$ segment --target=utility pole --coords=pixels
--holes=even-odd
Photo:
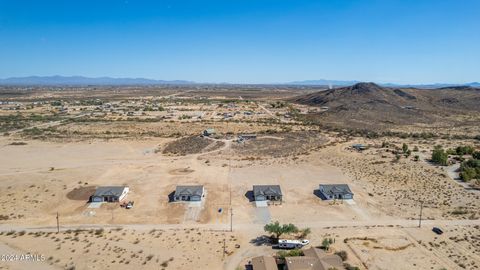
[[[234,208],[230,207],[230,232],[233,232],[233,209]]]
[[[419,223],[419,228],[421,228],[422,217],[423,207],[423,203],[425,202],[421,201],[420,204],[420,208]]]
[[[223,244],[223,261],[225,259],[226,249],[226,241],[224,237]]]
[[[59,233],[59,217],[58,210],[56,215],[57,229],[57,233]]]

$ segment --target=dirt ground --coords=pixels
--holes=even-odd
[[[0,170],[2,221],[4,229],[24,224],[32,226],[55,226],[58,211],[61,224],[66,228],[83,224],[118,226],[149,224],[161,226],[177,225],[204,230],[202,234],[229,229],[231,206],[236,229],[235,236],[244,240],[240,241],[241,248],[230,259],[210,252],[210,245],[194,250],[178,245],[160,253],[154,237],[134,227],[123,236],[120,231],[104,232],[108,237],[87,236],[95,233],[81,233],[77,242],[66,238],[68,234],[44,236],[25,235],[13,237],[5,231],[1,238],[3,243],[20,250],[34,250],[38,239],[48,239],[53,243],[43,245],[39,251],[54,257],[47,264],[66,269],[74,264],[78,270],[98,264],[126,267],[133,265],[156,267],[168,260],[168,269],[185,269],[192,263],[215,269],[233,269],[244,260],[259,254],[273,252],[267,247],[253,247],[248,240],[262,234],[262,225],[269,221],[278,221],[312,228],[313,233],[309,238],[320,245],[325,233],[338,235],[340,241],[348,237],[371,238],[376,240],[349,240],[345,245],[338,243],[338,249],[345,249],[352,257],[352,263],[367,269],[385,269],[392,260],[400,262],[408,258],[409,267],[421,269],[438,269],[465,264],[466,269],[474,269],[477,264],[479,244],[474,232],[463,227],[448,229],[455,245],[468,245],[451,253],[445,244],[437,240],[424,240],[423,234],[431,235],[427,228],[421,233],[408,229],[375,226],[366,224],[387,224],[403,218],[414,219],[418,214],[416,201],[408,197],[394,195],[408,188],[412,192],[422,178],[432,180],[426,173],[433,174],[445,193],[434,195],[435,188],[429,196],[437,200],[447,200],[448,204],[436,208],[427,203],[423,213],[426,219],[469,219],[471,215],[454,216],[449,213],[459,205],[468,206],[472,214],[478,212],[478,194],[471,193],[450,179],[438,176],[442,170],[423,162],[418,163],[405,159],[398,164],[388,161],[378,164],[372,160],[383,159],[373,148],[360,154],[347,149],[351,142],[317,148],[307,154],[275,158],[247,159],[235,154],[235,148],[229,147],[213,151],[182,156],[168,156],[154,150],[169,143],[171,139],[156,138],[142,141],[119,140],[62,143],[35,141],[29,141],[24,145],[11,146],[9,140],[3,140]],[[131,191],[125,199],[135,201],[135,207],[130,210],[120,208],[118,204],[104,204],[99,208],[88,208],[87,200],[96,185],[128,185]],[[250,201],[247,195],[254,184],[280,184],[284,195],[283,204],[268,207],[267,221]],[[178,184],[203,184],[208,192],[203,208],[195,209],[183,204],[169,203],[168,198]],[[355,194],[354,203],[328,202],[320,200],[314,193],[320,183],[348,183]],[[106,247],[99,253],[125,248],[125,254],[118,258],[111,256],[113,263],[98,255],[83,263],[78,260],[89,246],[104,247],[106,239],[113,238],[117,244]],[[398,187],[390,181],[392,171],[405,173]],[[451,256],[447,261],[432,256],[445,253]],[[70,248],[53,252],[62,241]],[[137,249],[134,243],[137,238],[146,245]],[[186,231],[176,231],[178,237],[187,238]],[[354,224],[364,224],[365,231],[353,228]],[[167,226],[164,234],[173,234]],[[403,266],[390,269],[410,269]],[[184,263],[182,256],[191,258]],[[428,257],[429,267],[424,264]],[[402,227],[411,228],[402,222]],[[148,259],[150,252],[155,256]]]

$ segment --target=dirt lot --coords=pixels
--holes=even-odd
[[[226,251],[231,255],[237,250],[234,246],[240,242],[237,235],[226,232],[215,232],[196,229],[182,229],[138,231],[125,229],[93,229],[91,230],[78,230],[66,231],[59,234],[50,232],[43,233],[39,232],[8,232],[0,234],[0,251],[7,249],[22,253],[28,252],[44,256],[45,260],[33,264],[36,270],[40,267],[47,269],[130,269],[134,268],[143,269],[221,269],[223,257],[224,239]],[[2,262],[2,269],[21,269],[29,265],[25,262]]]
[[[234,149],[237,155],[250,156],[284,157],[292,155],[305,154],[312,150],[323,146],[328,140],[325,136],[320,133],[313,131],[301,131],[297,132],[288,132],[290,133],[282,132],[262,135],[253,140],[249,140],[244,143],[234,145]]]
[[[187,137],[179,139],[169,143],[165,147],[162,152],[165,154],[181,155],[196,154],[205,151],[214,151],[219,149],[225,145],[225,143],[221,141],[212,140],[208,138],[204,138],[199,136],[193,136],[191,137]]]

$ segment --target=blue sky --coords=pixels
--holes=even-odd
[[[35,75],[81,75],[86,76],[141,77],[166,80],[181,79],[202,82],[265,83],[315,79],[329,79],[403,83],[421,83],[444,82],[460,83],[480,80],[480,0],[336,0],[326,1],[288,0],[158,1],[114,0],[40,1],[0,0],[0,78]]]

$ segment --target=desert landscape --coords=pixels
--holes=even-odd
[[[195,86],[157,87],[35,88],[3,87],[0,91],[0,208],[0,254],[40,254],[38,261],[17,261],[2,257],[0,269],[186,269],[250,269],[252,257],[279,255],[263,226],[276,221],[308,229],[309,246],[322,248],[329,254],[341,254],[344,269],[478,269],[480,265],[480,174],[467,177],[466,161],[478,159],[476,152],[480,151],[480,90],[475,88],[415,89],[388,88],[369,83],[362,83],[349,87],[329,89],[325,87]],[[282,199],[263,208],[258,205],[252,191],[254,185],[280,185]],[[126,186],[130,190],[120,202],[94,203],[91,198],[99,187]],[[333,185],[347,184],[354,196],[353,200],[325,199],[319,192],[319,185]],[[199,203],[175,201],[177,186],[202,186],[204,190]],[[433,227],[442,228],[442,236],[431,231]],[[441,162],[434,158],[435,150],[442,156]],[[133,207],[127,209],[123,202],[131,202]]]

